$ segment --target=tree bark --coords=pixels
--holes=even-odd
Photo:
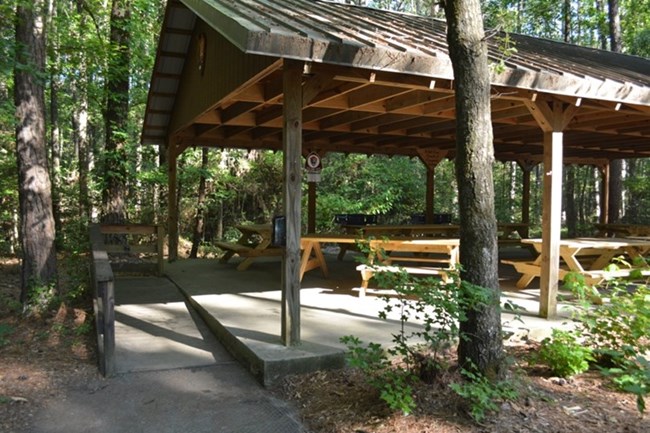
[[[204,230],[204,211],[206,191],[206,177],[205,173],[207,172],[208,164],[208,148],[203,147],[202,150],[201,173],[199,183],[197,203],[197,207],[194,224],[192,248],[191,247],[190,258],[197,258],[198,249],[202,239]]]
[[[90,222],[92,213],[89,184],[90,162],[90,145],[88,127],[88,101],[87,88],[85,84],[87,77],[87,70],[86,59],[83,53],[81,53],[78,65],[79,72],[78,73],[79,79],[75,80],[73,91],[74,97],[77,102],[73,116],[73,123],[75,147],[77,152],[78,170],[78,184],[79,192],[78,215],[81,221]]]
[[[130,52],[129,48],[130,38],[128,27],[130,16],[130,0],[113,0],[110,23],[110,51],[106,90],[105,128],[106,132],[105,160],[103,200],[103,221],[111,223],[124,223],[126,219],[126,179],[127,175],[126,156],[126,149],[129,102],[129,74]]]
[[[56,272],[55,227],[52,209],[51,183],[48,168],[46,146],[44,89],[42,79],[45,75],[45,39],[44,18],[45,4],[43,0],[35,0],[31,2],[19,2],[16,11],[16,54],[14,74],[14,95],[17,122],[16,133],[19,202],[21,222],[20,233],[22,252],[21,277],[21,302],[28,302],[33,293],[32,289],[47,287],[56,292]]]
[[[620,219],[620,215],[622,206],[623,184],[622,178],[623,172],[623,160],[618,159],[610,161],[609,182],[609,192],[608,223],[618,223]]]
[[[564,208],[566,213],[566,223],[568,230],[568,236],[571,238],[576,237],[577,233],[577,226],[578,216],[576,208],[575,179],[575,167],[571,165],[566,167],[565,176],[564,200],[565,204]]]
[[[53,215],[55,223],[55,230],[58,235],[57,240],[57,247],[61,248],[63,239],[61,238],[62,226],[61,194],[60,187],[62,143],[59,138],[60,134],[59,119],[59,103],[58,96],[60,84],[58,35],[50,39],[50,44],[51,48],[49,52],[51,56],[50,61],[51,65],[50,76],[50,102],[49,106],[50,120],[50,130],[51,174],[52,189]],[[57,7],[56,0],[49,0],[48,7],[49,14],[48,24],[48,28],[51,35],[56,33],[57,11]]]
[[[457,117],[456,124],[456,175],[459,187],[461,277],[464,283],[481,286],[490,292],[490,303],[470,306],[467,312],[468,319],[460,324],[461,337],[458,351],[460,364],[467,368],[475,367],[488,378],[493,379],[503,375],[503,357],[499,298],[497,232],[494,208],[494,189],[492,176],[493,150],[490,105],[490,90],[488,58],[479,0],[447,0],[445,4],[445,13],[448,26],[447,36],[454,73]]]
[[[611,160],[610,165],[609,192],[608,223],[618,223],[620,219],[620,215],[622,207],[623,185],[622,177],[623,173],[623,160]],[[610,45],[611,51],[619,53],[622,51],[621,27],[618,0],[608,0],[608,7],[610,38]]]

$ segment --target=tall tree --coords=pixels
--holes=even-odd
[[[16,132],[16,143],[18,174],[18,185],[21,223],[20,232],[22,251],[22,269],[21,301],[26,302],[31,298],[33,288],[51,286],[56,291],[56,272],[55,229],[52,207],[51,186],[46,153],[45,108],[43,78],[45,77],[46,39],[44,22],[45,8],[44,0],[19,1],[16,10],[16,48],[14,72],[14,97],[17,121]]]
[[[456,173],[459,189],[461,275],[463,282],[489,289],[491,296],[490,302],[471,305],[467,311],[468,319],[461,323],[460,329],[465,338],[459,340],[459,361],[464,367],[474,366],[489,378],[500,377],[503,373],[502,335],[499,299],[497,227],[494,209],[494,190],[492,174],[493,152],[490,100],[490,78],[487,51],[480,0],[446,0],[444,6],[448,28],[447,35],[450,56],[454,72],[456,104]]]
[[[59,111],[59,103],[60,75],[59,42],[56,29],[58,12],[56,0],[48,0],[48,15],[47,27],[49,36],[48,51],[50,69],[49,73],[50,77],[49,123],[50,127],[49,142],[51,173],[53,212],[56,232],[58,235],[58,247],[62,246],[60,242],[62,222],[61,209],[61,195],[60,186],[62,146],[60,138]]]
[[[608,218],[608,223],[615,223],[619,222],[622,205],[623,185],[623,160],[612,160],[610,163]],[[621,24],[619,10],[618,0],[608,0],[609,11],[610,49],[615,52],[622,52]]]
[[[206,181],[208,165],[208,148],[203,147],[201,151],[202,158],[201,159],[200,179],[199,181],[197,202],[196,213],[194,218],[194,222],[192,246],[189,258],[197,258],[198,250],[203,237],[204,229],[205,203],[206,191]]]
[[[110,21],[110,44],[108,64],[106,93],[105,128],[106,133],[105,158],[103,201],[103,221],[111,223],[122,223],[126,221],[126,208],[125,204],[126,196],[127,162],[126,151],[129,105],[129,96],[130,34],[129,30],[130,10],[130,0],[113,0]]]

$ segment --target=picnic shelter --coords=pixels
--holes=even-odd
[[[165,148],[169,173],[168,233],[171,259],[175,258],[177,243],[176,174],[178,157],[187,147],[200,146],[228,148],[282,150],[284,155],[284,205],[288,224],[282,276],[283,305],[282,332],[286,345],[300,342],[300,282],[298,274],[300,247],[301,194],[303,157],[313,152],[319,155],[336,152],[411,156],[419,158],[427,168],[427,220],[433,216],[433,172],[440,160],[455,157],[455,84],[446,42],[446,25],[443,20],[320,0],[169,0],[162,26],[142,132],[141,142]],[[650,63],[649,59],[514,34],[508,35],[517,51],[504,58],[500,32],[488,32],[489,54],[493,67],[491,108],[494,136],[494,158],[503,161],[516,161],[524,171],[522,222],[528,222],[530,171],[539,162],[544,166],[540,316],[555,316],[558,284],[563,164],[594,164],[602,174],[601,222],[607,222],[608,166],[613,159],[650,157]],[[312,221],[315,210],[315,192],[310,184],[308,212]]]

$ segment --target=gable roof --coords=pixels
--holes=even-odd
[[[386,87],[413,83],[412,92],[453,93],[453,73],[446,42],[446,24],[441,20],[401,13],[316,0],[170,0],[160,39],[143,130],[142,143],[162,143],[169,132],[164,127],[168,125],[196,19],[204,21],[244,53],[310,62],[315,68],[338,67],[341,71],[368,70],[383,74],[374,84]],[[582,119],[574,120],[576,142],[591,143],[586,150],[603,151],[601,134],[606,134],[608,143],[616,142],[605,157],[650,156],[650,60],[643,58],[519,35],[510,34],[518,52],[504,60],[505,70],[492,76],[493,88],[496,96],[514,94],[510,101],[536,98],[538,93],[584,107]],[[500,118],[508,132],[500,136],[495,129],[495,149],[498,142],[522,143],[522,137],[530,137],[533,144],[540,139],[539,129],[526,110],[518,110],[519,104],[505,104],[501,109],[510,109],[514,115],[502,112]],[[417,149],[398,145],[378,148],[370,134],[361,134],[335,147],[340,151],[349,143],[351,152],[355,142],[360,152],[417,154]],[[433,143],[444,147],[443,141],[451,143],[454,134],[445,130],[446,135],[407,134],[415,144],[429,137],[442,140]],[[496,34],[489,38],[490,57],[494,61],[501,60],[501,48]],[[605,110],[611,114],[601,132],[597,131],[592,119],[604,117]],[[391,123],[407,120],[407,113],[387,111],[384,116],[392,115]],[[219,103],[238,103],[236,96],[243,89],[233,89],[233,99],[215,102],[214,110],[219,110]],[[317,140],[321,148],[327,148],[327,134],[322,133]],[[273,141],[256,141],[272,149]],[[440,119],[450,121],[448,108]],[[379,112],[374,112],[378,125],[382,124]],[[194,140],[200,144],[209,145],[208,140]],[[242,147],[255,146],[238,140]],[[351,118],[371,117],[360,114]],[[381,141],[380,133],[373,138]],[[341,114],[332,112],[327,117]],[[387,90],[386,95],[396,95]]]

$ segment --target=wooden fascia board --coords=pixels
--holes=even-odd
[[[249,33],[256,30],[261,31],[268,31],[271,29],[256,26],[251,22],[247,20],[239,19],[233,14],[221,5],[215,2],[207,2],[200,0],[181,0],[186,6],[201,19],[221,34],[231,43],[245,53],[248,43]]]
[[[491,81],[493,85],[525,90],[537,91],[554,95],[568,96],[574,98],[585,98],[620,103],[626,103],[650,106],[650,86],[643,87],[629,83],[622,83],[609,80],[600,80],[590,77],[585,78],[568,75],[562,75],[519,69],[508,69],[502,73],[493,76]]]

